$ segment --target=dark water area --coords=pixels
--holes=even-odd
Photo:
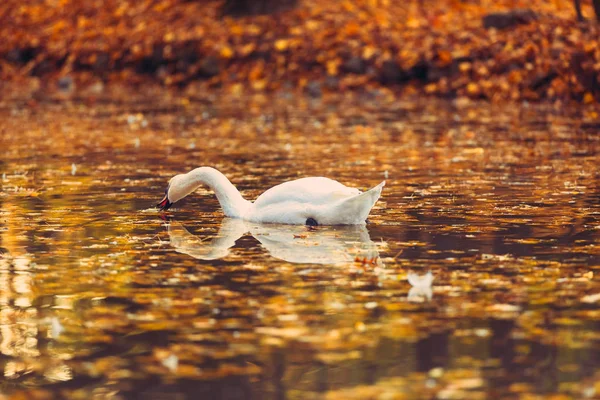
[[[579,399],[600,397],[600,189],[598,117],[594,112],[522,104],[504,107],[482,103],[429,101],[398,103],[383,96],[310,99],[279,95],[272,96],[188,98],[173,94],[153,93],[126,101],[108,97],[92,103],[82,100],[0,103],[0,352],[1,392],[10,398],[81,398],[442,399],[524,398],[537,395]],[[214,195],[203,188],[164,214],[155,209],[171,176],[202,165],[221,169],[249,200],[278,183],[306,176],[325,176],[364,190],[386,179],[386,185],[365,226],[316,227],[259,224],[224,218]]]

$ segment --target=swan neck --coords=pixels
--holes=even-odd
[[[192,171],[193,178],[197,181],[199,186],[203,184],[207,186],[214,191],[225,215],[234,218],[243,218],[244,215],[251,203],[244,199],[235,186],[229,181],[227,177],[217,170],[210,167],[201,167]]]

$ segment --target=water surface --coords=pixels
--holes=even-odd
[[[110,98],[0,103],[0,367],[3,393],[78,398],[201,398],[357,398],[516,398],[528,393],[592,399],[600,395],[600,239],[599,136],[594,114],[523,105],[504,108],[487,104],[447,102],[402,103],[382,96],[316,100],[286,96],[192,98],[160,93],[120,102]],[[168,177],[206,164],[221,169],[249,200],[271,186],[297,177],[323,175],[365,190],[386,178],[386,186],[365,227],[310,228],[244,224],[223,218],[213,195],[202,189],[163,216],[151,207],[161,199]]]

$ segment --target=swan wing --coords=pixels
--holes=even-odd
[[[287,190],[296,186],[292,185],[283,186],[287,184],[280,185],[287,189],[280,192],[281,188],[276,187],[277,191],[272,194],[266,192],[256,202],[251,214],[247,216],[250,221],[269,223],[305,224],[308,218],[312,218],[320,225],[345,225],[364,224],[371,209],[379,197],[385,182],[383,182],[366,192],[362,193],[356,189],[347,188],[339,183],[342,188],[338,187],[328,191],[313,187],[310,192]],[[344,188],[353,190],[343,190]]]
[[[309,177],[283,183],[268,190],[258,197],[254,204],[255,209],[258,209],[282,203],[294,203],[312,205],[314,206],[333,203],[343,199],[350,198],[361,193],[358,189],[348,187],[332,179],[321,177]]]

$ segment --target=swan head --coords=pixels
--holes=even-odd
[[[194,191],[198,187],[192,180],[188,179],[188,174],[180,174],[175,176],[170,180],[166,190],[165,191],[165,196],[157,206],[161,211],[165,211],[169,209],[173,204],[185,197]]]

